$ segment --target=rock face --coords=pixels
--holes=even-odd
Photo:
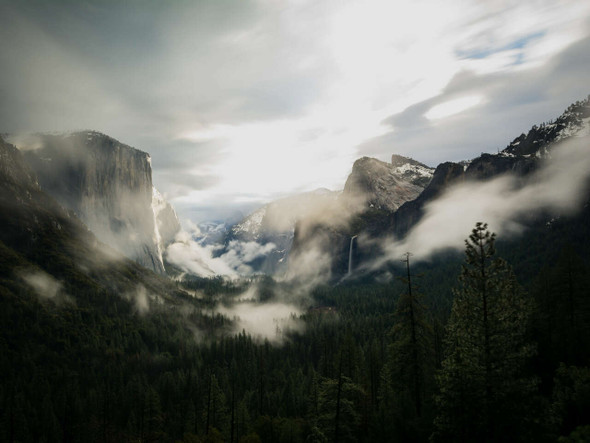
[[[148,154],[121,143],[101,133],[91,131],[62,135],[37,135],[33,142],[23,144],[21,148],[28,162],[38,177],[40,186],[61,204],[75,213],[95,234],[99,239],[146,267],[160,274],[165,272],[162,257],[163,239],[168,240],[179,225],[175,215],[153,188],[152,183],[150,158]]]
[[[393,156],[391,165],[373,158],[364,157],[356,161],[344,187],[343,198],[349,199],[359,202],[367,207],[392,212],[398,209],[403,203],[415,199],[421,192],[432,177],[432,170],[416,161],[399,156]],[[423,176],[416,171],[424,172]]]
[[[59,303],[63,296],[73,301],[79,296],[84,298],[91,294],[90,298],[108,296],[124,297],[140,285],[150,294],[157,294],[160,300],[168,300],[181,294],[173,283],[128,259],[100,241],[72,212],[67,210],[52,197],[42,190],[36,176],[24,158],[23,153],[0,137],[0,276],[5,289],[33,292],[43,299]],[[25,276],[42,275],[45,283],[31,287]],[[43,288],[51,281],[55,282],[57,289]]]
[[[330,256],[330,271],[332,276],[337,279],[348,272],[350,257],[356,264],[361,262],[363,254],[369,253],[356,247],[351,251],[351,237],[362,233],[381,232],[391,216],[402,205],[417,198],[432,179],[434,169],[412,159],[394,154],[390,164],[373,158],[363,157],[355,162],[338,201],[337,210],[330,219],[326,217],[314,220],[309,218],[303,219],[296,230],[291,255],[295,258],[314,248],[321,248],[324,254]]]

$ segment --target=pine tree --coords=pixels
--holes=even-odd
[[[454,291],[454,301],[447,329],[446,354],[438,379],[440,392],[436,400],[438,408],[433,439],[437,441],[515,441],[530,439],[526,434],[532,427],[528,418],[532,410],[532,401],[536,382],[525,374],[525,365],[535,349],[526,339],[527,326],[531,305],[521,290],[511,269],[504,260],[495,258],[495,234],[488,232],[487,224],[477,223],[466,243],[466,260],[462,269],[459,288]]]
[[[430,397],[432,393],[434,370],[434,361],[432,329],[421,296],[412,284],[409,259],[411,254],[407,253],[404,261],[406,265],[407,275],[403,280],[408,288],[397,301],[395,313],[395,324],[392,330],[392,342],[389,348],[388,361],[383,371],[384,383],[383,392],[385,403],[382,407],[386,408],[394,426],[394,432],[398,440],[409,441],[424,440],[429,434],[428,424],[432,422]]]

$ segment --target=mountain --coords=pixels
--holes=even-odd
[[[99,241],[93,233],[71,211],[67,211],[41,188],[35,174],[17,148],[0,138],[0,253],[2,281],[0,285],[17,291],[26,283],[42,296],[56,297],[58,291],[47,291],[47,287],[64,287],[64,292],[76,297],[86,293],[122,296],[127,293],[134,293],[139,286],[162,299],[173,299],[180,293],[174,284],[123,256],[113,249]]]
[[[349,214],[339,214],[337,223],[333,220],[327,223],[317,223],[303,232],[296,232],[292,255],[300,254],[304,250],[318,244],[331,259],[333,276],[337,279],[347,273],[351,262],[356,265],[375,256],[372,247],[359,247],[352,237],[363,234],[368,238],[378,239],[393,235],[400,240],[423,218],[426,205],[434,201],[452,186],[465,182],[481,182],[509,173],[522,179],[537,171],[543,158],[551,158],[551,151],[561,143],[572,138],[588,137],[590,133],[590,96],[584,100],[576,102],[567,108],[563,114],[553,121],[534,126],[526,133],[514,139],[507,147],[495,154],[484,153],[471,160],[458,163],[446,162],[439,165],[434,170],[414,160],[394,155],[390,164],[366,157],[356,160],[342,195],[352,201],[361,202],[361,210],[352,208]],[[342,218],[348,218],[348,224],[341,223]]]
[[[429,202],[434,200],[451,185],[467,180],[476,181],[486,180],[507,173],[511,173],[523,177],[536,170],[539,165],[539,160],[547,157],[550,153],[550,149],[560,142],[572,137],[585,137],[590,135],[590,96],[586,99],[572,104],[554,121],[533,126],[526,135],[522,134],[516,138],[505,148],[496,154],[482,153],[479,157],[460,164],[448,162],[439,165],[435,171],[432,181],[418,198],[403,205],[394,213],[384,225],[399,237],[403,237],[423,216],[423,208]]]
[[[511,142],[502,152],[501,155],[508,156],[524,157],[533,155],[537,156],[546,154],[548,146],[552,144],[571,137],[581,137],[590,135],[590,95],[585,99],[572,104],[556,119],[547,123],[533,126],[526,135],[522,134]]]
[[[265,249],[265,254],[256,256],[249,264],[256,271],[272,274],[286,270],[287,258],[293,241],[296,222],[304,218],[316,216],[334,203],[340,193],[321,188],[314,191],[289,196],[272,202],[256,210],[231,227],[225,238],[225,252],[232,248],[237,243],[244,243],[255,242],[262,246],[273,246]]]
[[[344,187],[343,198],[362,203],[365,207],[391,212],[395,211],[404,203],[416,198],[430,181],[434,170],[412,159],[394,155],[391,163],[386,163],[373,158],[364,157],[356,161]]]
[[[321,250],[331,257],[330,273],[337,278],[348,272],[350,260],[349,254],[353,247],[354,238],[361,232],[379,230],[383,220],[390,216],[406,202],[416,199],[429,184],[433,178],[434,169],[408,157],[393,154],[391,164],[373,158],[363,157],[355,162],[336,205],[329,209],[322,211],[322,217],[307,217],[300,220],[295,231],[290,260],[297,262],[311,250]]]
[[[394,153],[391,158],[391,164],[394,174],[402,178],[406,181],[418,186],[424,189],[429,183],[432,180],[434,169],[426,165],[411,158],[403,156]]]
[[[148,154],[124,144],[106,135],[93,131],[59,134],[37,134],[16,140],[26,160],[39,179],[39,185],[62,205],[76,214],[101,240],[149,269],[162,275],[165,271],[161,254],[181,227],[172,208],[152,185],[151,159]]]

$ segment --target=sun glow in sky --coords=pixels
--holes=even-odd
[[[0,55],[3,98],[0,110],[1,132],[96,129],[152,155],[154,183],[182,214],[196,221],[222,217],[233,209],[247,210],[280,196],[319,188],[342,189],[354,161],[365,154],[386,161],[396,152],[435,166],[440,161],[468,159],[481,152],[502,147],[533,124],[555,117],[570,103],[586,96],[590,54],[590,1],[482,2],[474,0],[362,1],[269,0],[119,4],[32,1],[27,4],[0,0]]]
[[[424,115],[427,119],[432,120],[440,119],[460,113],[479,104],[482,100],[482,98],[478,96],[468,96],[448,101],[434,106],[427,112]]]

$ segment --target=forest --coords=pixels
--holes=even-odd
[[[533,232],[519,243],[499,242],[486,225],[479,223],[467,238],[463,254],[449,252],[430,262],[414,264],[409,252],[391,270],[397,277],[381,284],[371,280],[315,287],[305,312],[297,319],[304,328],[276,332],[282,336],[278,343],[234,332],[229,317],[207,314],[207,308],[221,299],[229,301],[244,291],[247,282],[192,278],[178,284],[185,290],[199,291],[204,297],[187,299],[176,307],[163,302],[142,315],[130,299],[68,281],[68,293],[75,296],[75,303],[42,300],[2,271],[0,275],[0,322],[3,326],[0,341],[0,441],[90,442],[149,441],[180,442],[515,441],[586,441],[590,436],[590,270],[586,254],[568,242],[587,229],[575,229],[567,234],[554,225],[555,247],[544,256],[522,258],[550,241]],[[268,277],[258,280],[262,302],[272,300],[281,284]],[[18,260],[3,246],[0,269],[9,269],[7,262]]]

